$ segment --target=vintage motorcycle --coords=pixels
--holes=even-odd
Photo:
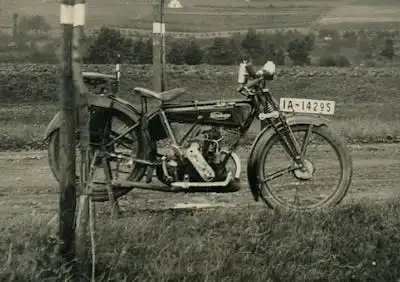
[[[333,115],[335,105],[334,101],[286,98],[281,98],[279,103],[271,96],[266,83],[274,79],[275,67],[274,62],[267,62],[258,72],[250,62],[242,62],[239,67],[238,82],[241,86],[236,90],[246,98],[221,101],[196,101],[185,103],[175,102],[186,91],[181,88],[158,92],[139,87],[134,88],[133,95],[140,99],[140,111],[134,105],[116,96],[120,74],[113,75],[96,72],[83,72],[85,84],[95,87],[102,85],[100,92],[89,94],[90,124],[90,145],[95,164],[101,172],[99,178],[109,175],[115,198],[119,198],[135,188],[172,192],[236,192],[240,190],[241,162],[236,150],[243,148],[242,141],[256,118],[265,124],[254,140],[250,149],[247,164],[248,185],[255,201],[262,199],[269,208],[279,208],[299,210],[308,210],[334,206],[340,203],[346,194],[351,183],[352,173],[352,160],[348,149],[342,140],[329,129],[327,120],[321,114]],[[59,138],[62,113],[58,112],[51,121],[45,133],[45,138],[49,140],[48,151],[49,164],[55,178],[59,180]],[[104,181],[93,181],[97,184],[92,196],[95,201],[107,201],[109,197]],[[149,98],[162,103],[155,110],[149,111],[148,106]],[[310,149],[313,145],[321,147],[315,151],[316,155],[311,157]],[[174,130],[172,124],[187,124]],[[160,183],[152,183],[155,175]],[[79,132],[77,132],[77,145],[79,148]],[[335,165],[338,169],[337,174],[333,173]],[[320,193],[315,190],[319,188],[325,191]],[[317,197],[316,201],[311,201],[311,197]],[[276,179],[281,181],[275,185]]]

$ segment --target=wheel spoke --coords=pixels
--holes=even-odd
[[[282,176],[283,175],[291,172],[297,169],[296,166],[291,165],[291,166],[288,167],[277,171],[276,172],[269,175],[266,179],[265,179],[261,181],[265,183],[271,181],[273,181],[272,180]]]
[[[310,141],[310,137],[312,133],[313,126],[312,123],[309,127],[307,132],[304,137],[301,150],[301,154],[302,158],[306,157],[307,152],[307,148]]]

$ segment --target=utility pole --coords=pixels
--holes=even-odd
[[[88,102],[88,91],[83,82],[81,67],[82,59],[82,44],[84,37],[85,11],[85,0],[75,0],[74,11],[74,25],[73,48],[73,75],[75,87],[75,92],[78,109],[78,122],[81,160],[80,165],[80,193],[77,218],[76,233],[76,253],[79,265],[84,265],[87,253],[86,242],[86,237],[89,218],[89,192],[88,190],[90,182],[89,176],[90,164],[89,152],[90,148],[89,119]]]
[[[76,173],[75,161],[76,157],[75,153],[76,141],[75,131],[76,127],[76,103],[72,69],[72,49],[73,27],[73,10],[74,0],[62,0],[60,8],[61,42],[62,55],[61,62],[61,82],[62,88],[60,100],[60,105],[63,119],[60,129],[60,150],[59,154],[60,162],[60,175],[59,186],[60,190],[59,205],[59,234],[62,244],[59,252],[66,261],[71,262],[75,256],[74,246],[75,238],[74,224],[76,204]]]
[[[165,34],[164,11],[164,0],[155,0],[157,1],[153,6],[153,70],[154,74],[153,87],[155,91],[165,91],[165,79],[164,75],[165,61]]]

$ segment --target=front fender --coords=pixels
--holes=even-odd
[[[102,96],[98,95],[88,94],[88,102],[89,106],[91,106],[108,109],[112,109],[124,114],[130,118],[134,121],[137,121],[139,117],[139,112],[135,109],[126,101],[122,99],[115,97]],[[47,140],[52,133],[60,127],[63,119],[63,113],[59,110],[54,116],[48,125],[45,131],[44,136],[44,140]]]
[[[259,201],[260,194],[258,174],[258,168],[259,156],[262,150],[265,146],[269,140],[275,133],[275,130],[270,124],[263,129],[261,131],[254,140],[250,150],[250,154],[248,158],[247,169],[247,174],[249,186],[255,201]],[[321,116],[314,115],[300,114],[294,114],[286,117],[286,121],[288,125],[311,124],[315,126],[327,125],[329,122],[329,120]]]

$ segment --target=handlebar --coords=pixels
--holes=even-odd
[[[263,77],[259,77],[259,78],[254,79],[246,83],[246,85],[242,85],[236,90],[239,92],[242,94],[243,94],[242,91],[245,90],[247,91],[245,92],[250,92],[250,88],[256,85],[262,81],[263,79]],[[246,94],[243,95],[247,96]]]
[[[245,83],[241,84],[237,91],[246,96],[251,92],[251,88],[252,88],[257,85],[261,82],[268,80],[272,80],[274,76],[274,67],[272,70],[268,69],[268,66],[264,65],[264,67],[258,71],[256,71],[256,70],[252,63],[246,63],[245,61],[245,70],[247,74],[248,79],[245,79]],[[243,93],[246,92],[248,93]]]

